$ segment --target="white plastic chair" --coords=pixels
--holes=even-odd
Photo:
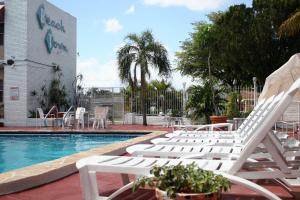
[[[84,128],[85,124],[84,126],[85,122],[84,120],[85,108],[83,107],[78,107],[76,110],[75,115],[75,119],[77,122],[77,128],[82,127],[80,128]]]
[[[107,122],[108,107],[102,107],[96,106],[94,111],[93,128],[106,128]]]
[[[263,124],[257,128],[253,135],[244,146],[240,154],[233,159],[229,160],[221,160],[191,159],[198,157],[194,155],[181,159],[173,159],[153,158],[118,156],[94,156],[82,159],[77,162],[76,165],[79,170],[80,174],[81,185],[85,200],[94,200],[106,197],[99,196],[96,176],[96,172],[101,172],[142,175],[149,175],[150,169],[154,166],[174,165],[181,164],[185,165],[191,163],[195,163],[201,168],[213,171],[226,177],[233,183],[242,185],[259,193],[269,199],[275,200],[279,200],[279,197],[258,185],[245,179],[262,179],[285,178],[295,178],[300,177],[299,167],[291,167],[290,165],[297,165],[297,163],[289,162],[281,154],[277,146],[272,143],[272,139],[269,134],[272,127],[282,114],[290,103],[293,97],[300,87],[300,78],[291,87],[286,94],[282,97],[280,101],[270,113],[269,115],[265,116]],[[256,147],[262,143],[265,145],[266,149],[273,159],[269,162],[252,160],[250,158],[251,154],[255,152]],[[132,186],[132,184],[128,184],[114,193],[106,199],[111,199]],[[243,170],[246,166],[249,170]]]

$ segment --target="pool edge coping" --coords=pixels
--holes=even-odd
[[[167,131],[150,131],[152,130],[142,131],[144,130],[134,131],[117,130],[115,131],[108,131],[106,132],[138,133],[136,132],[145,133],[149,133],[149,134],[131,139],[107,145],[103,147],[95,148],[67,156],[54,160],[41,163],[11,171],[0,174],[0,196],[2,195],[9,194],[21,191],[49,183],[67,176],[77,172],[78,171],[75,165],[78,160],[82,158],[94,155],[121,155],[126,153],[126,148],[135,144],[142,143],[147,143],[151,140],[155,138],[163,135],[167,133]]]

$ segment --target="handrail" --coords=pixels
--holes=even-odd
[[[57,112],[58,110],[56,106],[52,106],[52,107],[49,111],[45,116],[44,118],[47,119],[47,117],[51,114],[54,109],[56,109]]]
[[[73,106],[71,106],[64,115],[63,118],[64,121],[65,119],[70,113],[73,108]]]
[[[69,116],[71,111],[71,110],[75,107],[71,106],[64,115],[62,119],[62,128],[64,128],[65,119]]]
[[[55,108],[57,112],[58,110],[56,106],[52,106],[52,107],[46,115],[43,114],[43,113],[39,113],[40,117],[41,118],[43,122],[46,127],[48,126],[47,123],[47,119],[49,115],[51,115],[52,112]],[[41,108],[37,108],[36,111],[36,127],[37,125],[37,119],[38,109],[42,109]],[[40,111],[42,112],[42,110]]]

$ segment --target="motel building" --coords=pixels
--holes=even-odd
[[[72,84],[76,76],[76,18],[74,17],[45,0],[2,0],[0,3],[0,58],[1,62],[0,69],[0,121],[1,125],[10,126],[35,126],[35,119],[30,118],[30,111],[35,111],[39,106],[32,94],[33,91],[39,91],[42,86],[48,87],[54,78],[53,66],[59,66],[63,75],[61,78],[61,82],[66,88],[67,93],[71,100],[73,96]],[[14,65],[8,65],[7,60],[14,61]]]

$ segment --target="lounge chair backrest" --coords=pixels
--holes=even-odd
[[[255,132],[259,127],[264,125],[266,117],[270,115],[275,107],[279,104],[280,100],[283,98],[284,94],[284,92],[281,92],[280,94],[276,96],[270,104],[262,111],[258,117],[258,119],[253,124],[251,128],[250,126],[247,132],[245,132],[245,137],[244,135],[245,140],[245,144],[249,142],[250,138],[255,134]]]
[[[240,132],[246,127],[249,122],[256,114],[266,102],[266,99],[262,99],[253,109],[251,112],[239,127],[237,130],[238,133],[242,133]]]
[[[256,111],[254,116],[252,117],[244,128],[242,132],[240,133],[240,137],[244,138],[244,141],[247,141],[249,137],[251,137],[256,128],[264,122],[264,118],[262,116],[268,115],[271,111],[272,108],[276,106],[280,99],[283,95],[283,93],[280,93],[280,94],[276,96],[272,96],[266,100],[266,101],[259,110]]]
[[[261,116],[265,118],[265,119],[261,125],[257,127],[254,134],[249,140],[242,151],[235,165],[232,167],[231,172],[236,173],[242,166],[254,151],[255,149],[263,140],[268,134],[272,127],[276,122],[282,115],[291,102],[295,94],[296,94],[300,87],[300,79],[297,79],[292,85],[289,89],[280,99],[280,100],[276,106],[272,109],[271,110],[267,116]],[[277,99],[279,98],[274,98]]]
[[[40,118],[43,119],[44,119],[44,113],[42,109],[43,108],[37,108],[38,113]]]

